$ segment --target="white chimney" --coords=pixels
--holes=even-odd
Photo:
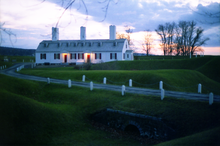
[[[80,40],[86,40],[86,27],[81,26],[80,29]]]
[[[115,40],[116,38],[116,26],[114,25],[110,25],[109,28],[109,35],[110,35],[109,39],[111,40]]]
[[[52,28],[52,41],[56,41],[59,40],[59,28],[53,27]]]

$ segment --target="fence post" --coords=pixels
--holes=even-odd
[[[82,76],[82,81],[85,82],[85,75]]]
[[[5,64],[5,69],[7,67]]]
[[[125,94],[125,85],[122,85],[122,96],[126,95]]]
[[[4,69],[4,65],[3,64],[2,69]]]
[[[24,58],[23,61],[24,63]]]
[[[129,87],[132,87],[132,79],[130,79],[129,82]]]
[[[47,78],[47,84],[50,84],[50,78]]]
[[[200,84],[198,84],[198,93],[202,93],[202,85]]]
[[[19,70],[19,68],[17,68],[17,73]]]
[[[2,66],[0,67],[1,69],[2,71]]]
[[[91,80],[90,85],[90,89],[92,92],[93,88],[93,82]]]
[[[191,58],[191,51],[190,53],[190,60]]]
[[[213,103],[213,95],[212,91],[209,95],[209,105],[212,105]]]
[[[196,59],[197,57],[197,52],[196,54]]]
[[[71,88],[71,80],[69,78],[68,83],[68,88]]]
[[[160,81],[159,85],[159,89],[163,89],[163,81]]]
[[[161,89],[161,100],[165,99],[164,98],[164,89]]]
[[[107,81],[106,77],[104,77],[103,82],[103,84],[106,84],[106,79]]]

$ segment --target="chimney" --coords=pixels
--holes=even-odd
[[[59,28],[53,27],[52,28],[52,41],[56,41],[59,40]]]
[[[116,26],[114,25],[110,25],[109,28],[109,32],[110,30],[109,35],[110,35],[109,39],[111,40],[115,40],[116,38]]]
[[[81,26],[80,29],[80,40],[86,40],[86,27]]]

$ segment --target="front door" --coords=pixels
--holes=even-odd
[[[64,55],[64,62],[67,63],[67,55]]]
[[[90,63],[90,55],[87,55],[87,63]]]

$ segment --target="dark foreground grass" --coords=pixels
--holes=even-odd
[[[145,143],[122,136],[117,133],[112,133],[99,130],[91,125],[90,115],[98,111],[108,107],[115,109],[138,113],[140,113],[162,118],[166,123],[177,131],[177,137],[182,137],[218,127],[220,126],[220,119],[218,115],[220,114],[220,103],[215,103],[210,107],[207,102],[200,102],[187,100],[183,100],[165,97],[165,98],[162,102],[159,97],[138,95],[139,94],[128,94],[124,97],[121,96],[119,92],[115,92],[102,90],[95,90],[91,92],[88,88],[75,87],[74,85],[70,90],[64,85],[52,84],[48,85],[45,83],[22,80],[2,75],[0,75],[1,82],[0,83],[0,145],[8,145],[12,144],[17,145],[142,145],[140,144],[149,145]],[[212,135],[203,134],[201,135],[195,135],[196,138],[205,138],[211,143],[213,139]],[[219,144],[219,134],[214,137],[216,144]],[[183,139],[180,139],[180,142],[187,142]],[[216,131],[209,131],[211,132],[216,133]]]
[[[107,84],[125,85],[128,86],[129,84],[129,79],[133,79],[133,86],[136,87],[159,89],[159,82],[162,81],[164,82],[164,89],[173,91],[194,92],[198,92],[198,84],[201,83],[203,87],[202,92],[206,94],[212,92],[216,94],[220,95],[220,83],[214,81],[205,76],[201,73],[197,71],[193,70],[164,70],[132,71],[127,71],[123,70],[115,71],[105,71],[107,70],[99,71],[86,71],[74,70],[70,67],[66,68],[50,68],[26,69],[21,71],[21,73],[29,74],[39,76],[54,78],[63,79],[67,80],[70,79],[74,81],[82,81],[82,76],[86,74],[86,81],[92,81],[98,83],[102,83],[105,76],[107,79]]]
[[[157,146],[219,146],[220,142],[219,135],[220,131],[220,127],[216,128],[202,132],[192,135],[188,136],[178,139],[166,142],[156,145]]]

